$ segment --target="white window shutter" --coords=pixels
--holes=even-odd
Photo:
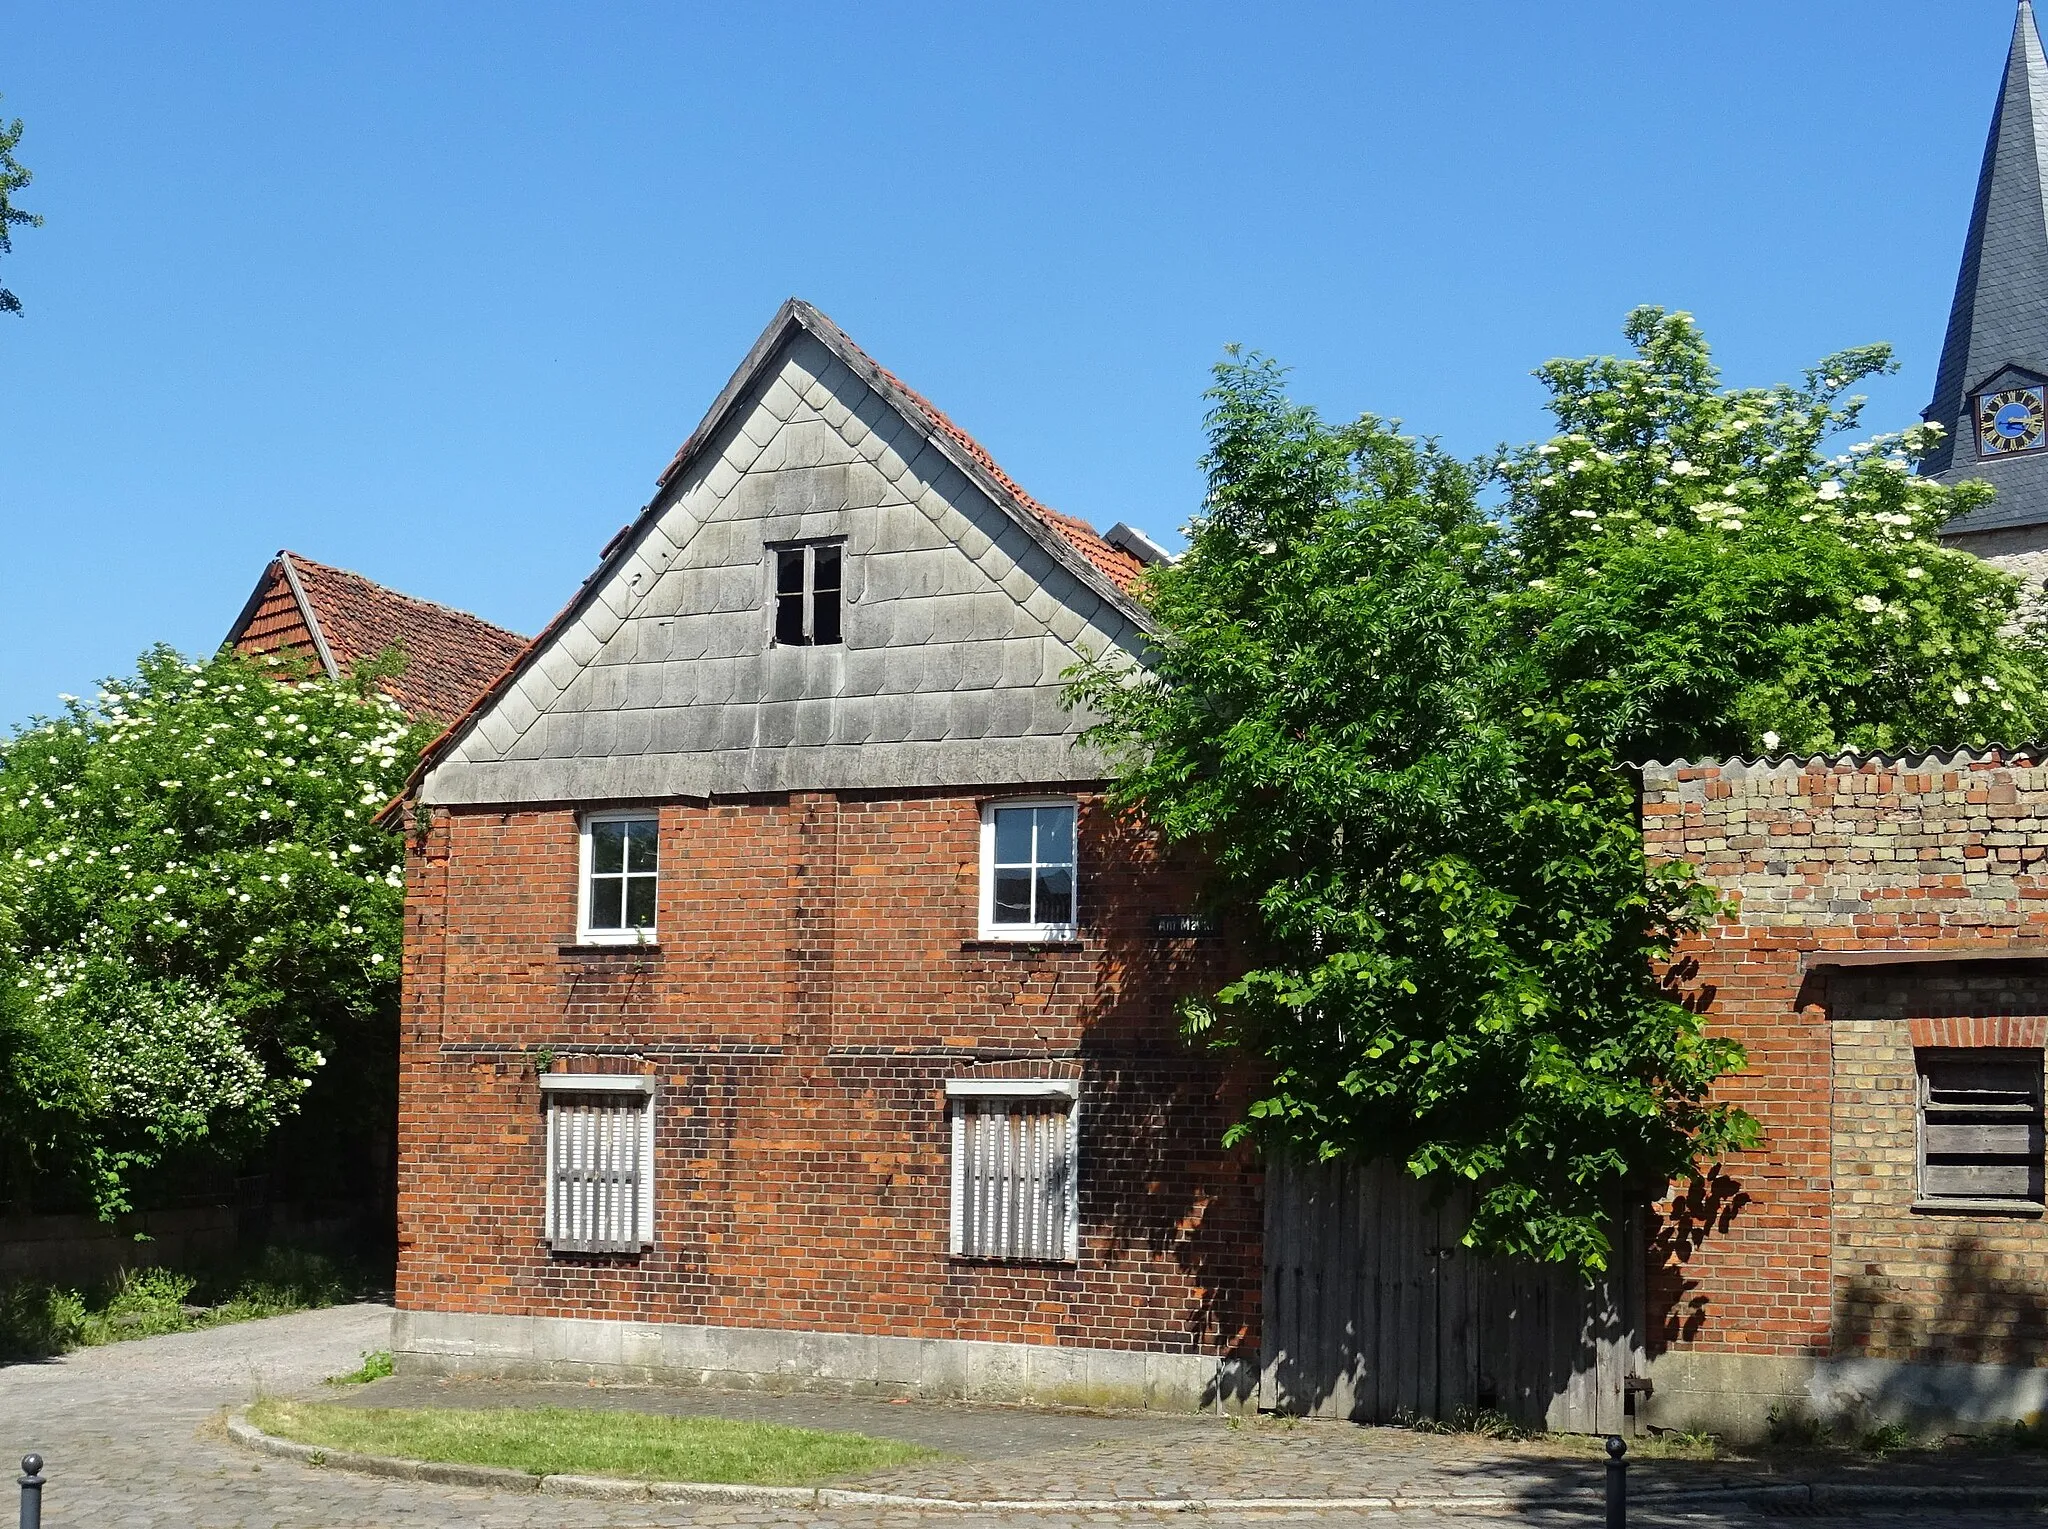
[[[554,1091],[548,1094],[546,1145],[548,1169],[546,1235],[555,1251],[587,1253],[637,1253],[652,1243],[652,1197],[653,1137],[650,1101],[642,1094],[617,1092],[581,1093]]]
[[[1075,1106],[1071,1098],[977,1095],[953,1100],[952,1252],[970,1258],[1063,1261],[1076,1257],[1077,1237]]]

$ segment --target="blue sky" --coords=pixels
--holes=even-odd
[[[1615,347],[1623,311],[1646,300],[1697,312],[1733,382],[1771,382],[1846,344],[1893,340],[1904,371],[1871,389],[1873,427],[1908,423],[1926,401],[2013,9],[2006,0],[1549,4],[764,6],[441,4],[103,6],[16,0],[0,19],[0,110],[26,119],[27,206],[47,216],[0,265],[28,316],[0,322],[0,725],[123,670],[150,641],[210,649],[280,545],[532,632],[572,593],[785,295],[808,297],[975,434],[1037,496],[1076,515],[1171,533],[1199,498],[1201,391],[1223,344],[1258,346],[1293,366],[1297,393],[1333,413],[1392,413],[1465,453],[1542,432],[1536,363]]]

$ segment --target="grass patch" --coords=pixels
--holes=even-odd
[[[642,1479],[802,1486],[886,1468],[935,1454],[917,1445],[862,1435],[704,1417],[675,1417],[619,1411],[554,1408],[465,1410],[443,1409],[381,1409],[264,1399],[249,1408],[250,1421],[266,1432],[299,1442],[383,1456],[506,1467],[536,1475],[579,1474]]]
[[[389,1351],[362,1351],[362,1364],[355,1371],[327,1377],[324,1383],[330,1385],[353,1385],[366,1384],[376,1380],[391,1377],[394,1373],[394,1355]]]
[[[364,1276],[320,1255],[296,1249],[272,1247],[239,1267],[197,1275],[154,1267],[125,1271],[88,1292],[26,1280],[0,1288],[0,1359],[46,1358],[75,1348],[198,1329],[317,1308],[360,1297],[368,1287]]]

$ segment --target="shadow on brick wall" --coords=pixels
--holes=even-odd
[[[1258,1361],[1258,1302],[1262,1271],[1262,1205],[1258,1161],[1249,1149],[1225,1150],[1222,1136],[1242,1112],[1248,1091],[1224,1058],[1181,1037],[1175,1004],[1180,995],[1214,991],[1234,967],[1235,956],[1218,936],[1163,937],[1153,928],[1155,916],[1192,914],[1199,883],[1190,863],[1160,863],[1158,843],[1134,820],[1097,808],[1083,828],[1111,885],[1104,886],[1103,951],[1085,1018],[1080,1052],[1090,1085],[1082,1115],[1085,1184],[1123,1186],[1106,1205],[1083,1203],[1083,1224],[1108,1240],[1118,1260],[1153,1269],[1162,1289],[1192,1292],[1180,1314],[1188,1352],[1221,1354],[1225,1362],[1217,1394],[1204,1401],[1240,1405],[1256,1392]]]
[[[1712,1237],[1726,1235],[1752,1199],[1741,1181],[1717,1169],[1672,1198],[1666,1213],[1652,1218],[1648,1244],[1646,1307],[1649,1319],[1646,1339],[1653,1354],[1675,1343],[1693,1341],[1700,1337],[1710,1316],[1708,1295],[1702,1292],[1702,1281],[1688,1277],[1687,1269],[1695,1253]]]
[[[1833,1327],[1835,1355],[1939,1363],[2035,1367],[2048,1363],[2048,1290],[2009,1253],[1988,1246],[1976,1235],[1958,1234],[1949,1238],[1930,1290],[1928,1281],[1884,1275],[1873,1265],[1838,1289]]]

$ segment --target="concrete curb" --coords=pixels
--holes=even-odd
[[[777,1505],[788,1507],[870,1507],[967,1512],[1159,1512],[1347,1510],[1378,1511],[1462,1509],[1494,1511],[1598,1505],[1601,1487],[1596,1473],[1581,1491],[1531,1494],[1460,1494],[1296,1497],[956,1499],[828,1487],[792,1487],[655,1481],[562,1474],[540,1477],[507,1468],[421,1461],[369,1455],[294,1442],[263,1433],[238,1410],[227,1421],[229,1436],[245,1447],[312,1466],[404,1480],[591,1499]],[[2011,1487],[1802,1482],[1631,1490],[1631,1506],[1676,1506],[1734,1500],[1778,1506],[1849,1507],[1880,1501],[1901,1506],[2048,1507],[2048,1485]]]

